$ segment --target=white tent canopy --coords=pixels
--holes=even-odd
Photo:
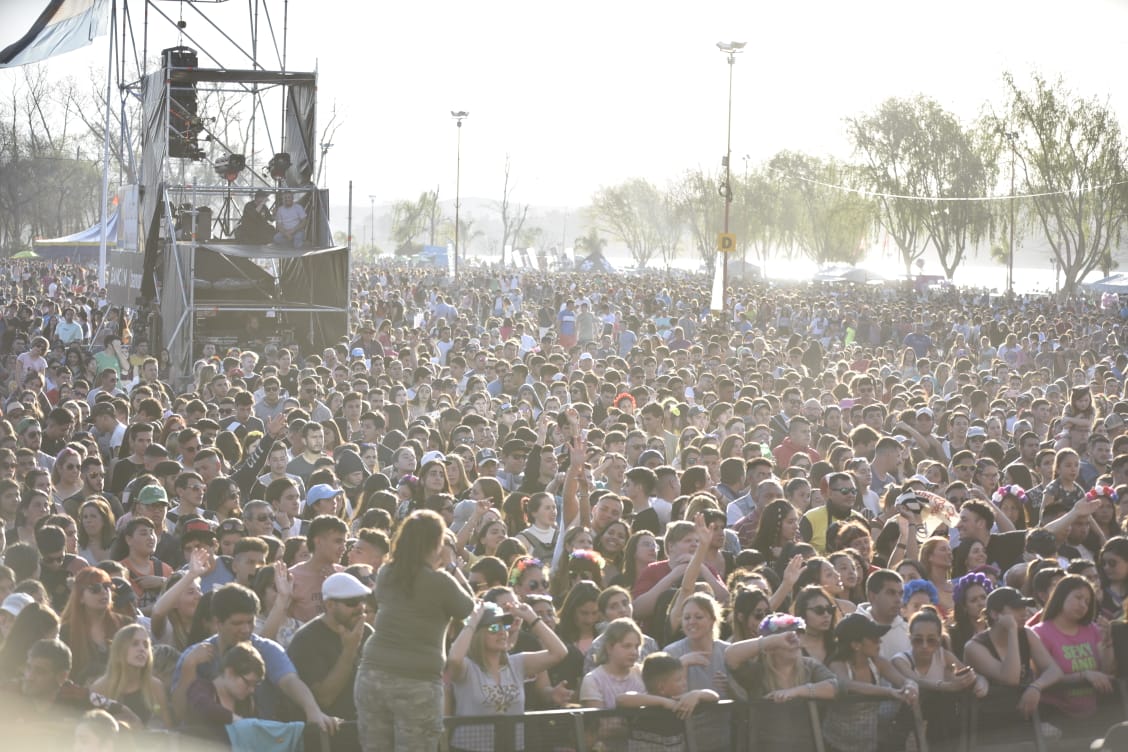
[[[1096,292],[1105,293],[1128,294],[1128,273],[1120,272],[1096,281],[1082,284],[1087,289]]]

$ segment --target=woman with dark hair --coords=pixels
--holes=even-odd
[[[659,560],[659,547],[656,537],[649,530],[639,530],[631,534],[624,548],[623,557],[622,573],[613,579],[611,584],[621,586],[631,591],[639,574],[650,564]]]
[[[598,600],[602,588],[591,580],[580,580],[568,591],[558,615],[556,633],[566,647],[567,655],[549,671],[550,683],[554,686],[567,681],[567,687],[578,693],[583,673],[584,658],[598,634],[596,627],[600,619]]]
[[[523,480],[518,490],[522,494],[530,496],[535,493],[546,491],[556,478],[559,466],[553,446],[546,444],[542,446],[534,446],[528,455],[524,472]]]
[[[1054,459],[1053,470],[1053,478],[1045,487],[1042,494],[1041,503],[1042,509],[1056,502],[1061,503],[1070,508],[1085,496],[1085,490],[1078,481],[1080,473],[1080,460],[1078,452],[1070,448],[1065,448],[1057,451]]]
[[[854,612],[858,606],[844,598],[845,588],[841,577],[834,565],[826,558],[818,556],[807,559],[793,587],[793,594],[797,595],[802,589],[810,585],[817,585],[831,595],[839,619]]]
[[[52,513],[51,503],[48,494],[37,490],[29,491],[23,490],[16,511],[14,527],[5,532],[8,547],[17,543],[27,543],[35,548],[35,527],[37,522]]]
[[[953,593],[954,605],[954,618],[950,632],[950,641],[953,652],[962,659],[965,645],[977,634],[986,629],[986,622],[984,615],[987,597],[994,588],[992,582],[982,573],[974,573],[963,576],[955,581]]]
[[[1097,708],[1097,694],[1107,694],[1113,691],[1112,676],[1116,671],[1116,662],[1106,627],[1097,627],[1098,604],[1093,587],[1081,574],[1069,574],[1055,584],[1043,611],[1041,622],[1032,628],[1063,673],[1063,678],[1043,695],[1042,704],[1048,705],[1067,719],[1085,718],[1093,715]]]
[[[1128,597],[1128,538],[1122,535],[1108,539],[1102,548],[1098,557],[1100,580],[1103,597],[1100,607],[1103,616],[1110,619],[1119,618],[1126,612],[1124,604]]]
[[[358,714],[359,735],[364,752],[401,752],[436,749],[442,734],[444,645],[445,635],[452,619],[461,620],[470,615],[474,604],[469,586],[456,580],[458,569],[444,567],[445,529],[441,516],[423,509],[410,514],[401,525],[393,541],[389,560],[378,572],[374,594],[379,603],[374,632],[365,644],[354,688]]]
[[[507,600],[505,609],[493,603],[479,602],[451,646],[446,665],[457,715],[522,715],[525,710],[525,683],[535,678],[540,671],[550,670],[568,655],[568,649],[544,619],[539,617],[529,604]],[[451,739],[452,748],[469,752],[491,752],[496,747],[492,730],[485,732],[473,726],[460,726],[454,732]],[[510,634],[525,625],[544,649],[530,652],[510,652]]]
[[[212,512],[218,521],[222,522],[226,519],[241,519],[242,511],[240,507],[241,491],[237,483],[232,478],[222,476],[213,479],[208,483],[205,493],[205,503],[207,511]]]
[[[728,635],[726,639],[733,643],[759,636],[759,625],[772,611],[768,594],[761,590],[744,588],[738,591],[728,611],[727,627]]]
[[[102,675],[106,667],[110,644],[115,633],[132,619],[115,612],[111,607],[113,587],[109,573],[94,567],[85,567],[76,574],[72,591],[61,618],[61,637],[71,649],[72,659],[71,679],[77,684],[84,685]]]
[[[976,541],[963,541],[953,550],[952,567],[951,572],[953,579],[957,579],[988,564],[988,558],[986,546],[982,542]]]
[[[799,525],[799,516],[797,511],[786,499],[776,499],[768,504],[763,511],[757,532],[751,547],[760,552],[771,561],[778,558],[784,545],[798,541]]]
[[[910,618],[909,627],[911,649],[897,654],[891,660],[893,667],[907,679],[915,682],[921,687],[930,691],[921,696],[922,715],[927,723],[926,730],[929,741],[942,742],[956,738],[962,726],[959,714],[962,705],[955,696],[971,688],[977,698],[984,698],[989,690],[986,678],[977,676],[974,670],[962,663],[958,657],[944,647],[944,632],[941,617],[933,606],[926,605]]]
[[[420,470],[419,477],[420,481],[413,488],[412,510],[423,509],[427,497],[439,494],[450,494],[450,488],[445,463],[440,459],[434,459],[424,464]]]
[[[595,551],[602,555],[605,561],[604,574],[604,584],[609,585],[622,573],[624,564],[625,550],[631,534],[630,526],[622,520],[615,520],[607,525],[602,532],[596,535],[594,542]]]
[[[806,630],[800,633],[800,643],[804,655],[827,665],[834,654],[835,648],[834,629],[837,623],[837,610],[832,596],[822,588],[816,585],[808,585],[802,589],[796,597],[792,610],[794,615],[805,621]]]

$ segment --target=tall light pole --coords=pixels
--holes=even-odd
[[[1003,134],[1009,143],[1011,152],[1010,173],[1009,240],[1008,266],[1007,273],[1007,285],[1008,293],[1013,294],[1014,278],[1015,232],[1016,199],[1015,184],[1015,168],[1017,132],[1008,131]]]
[[[369,233],[370,239],[370,253],[374,253],[375,246],[374,243],[374,204],[376,196],[369,194],[370,204],[370,224]]]
[[[732,201],[731,178],[731,134],[733,69],[736,55],[745,47],[746,42],[717,42],[717,48],[726,55],[729,69],[726,150],[722,163],[724,170],[724,179],[721,188],[721,194],[724,200],[724,218],[723,231],[726,236],[729,231],[729,222],[730,206]],[[725,312],[726,324],[728,323],[726,295],[727,295],[729,253],[725,253],[723,261],[723,267],[721,297],[722,308]]]
[[[455,220],[454,247],[454,277],[458,277],[459,255],[460,214],[460,154],[461,132],[462,121],[470,114],[466,111],[451,111],[451,116],[456,120],[457,134],[456,161],[456,200],[455,207],[456,211]]]

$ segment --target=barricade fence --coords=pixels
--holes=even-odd
[[[882,748],[920,752],[963,752],[985,749],[1012,750],[1023,744],[1039,752],[1051,749],[1039,711],[1024,719],[1017,710],[1020,690],[994,687],[987,698],[975,698],[970,691],[956,693],[921,690],[919,702],[913,707],[891,700],[844,694],[833,700],[793,700],[782,704],[760,699],[748,701],[727,700],[699,705],[690,719],[680,721],[668,710],[656,708],[572,709],[533,712],[512,716],[451,716],[444,719],[450,752],[728,752],[735,750],[754,752],[858,752],[880,742]],[[1099,715],[1066,734],[1067,749],[1086,749],[1114,723],[1128,719],[1128,679],[1119,679],[1115,695],[1102,701]],[[869,734],[860,745],[849,741],[851,732]],[[876,718],[876,722],[864,727],[865,718]]]

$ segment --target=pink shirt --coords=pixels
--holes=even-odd
[[[1100,669],[1099,661],[1101,636],[1097,627],[1091,624],[1080,627],[1077,633],[1072,635],[1065,634],[1052,623],[1043,621],[1032,628],[1041,640],[1054,660],[1066,674]],[[1056,707],[1072,717],[1083,717],[1095,713],[1097,702],[1095,690],[1087,683],[1053,687],[1043,692],[1043,701]]]

